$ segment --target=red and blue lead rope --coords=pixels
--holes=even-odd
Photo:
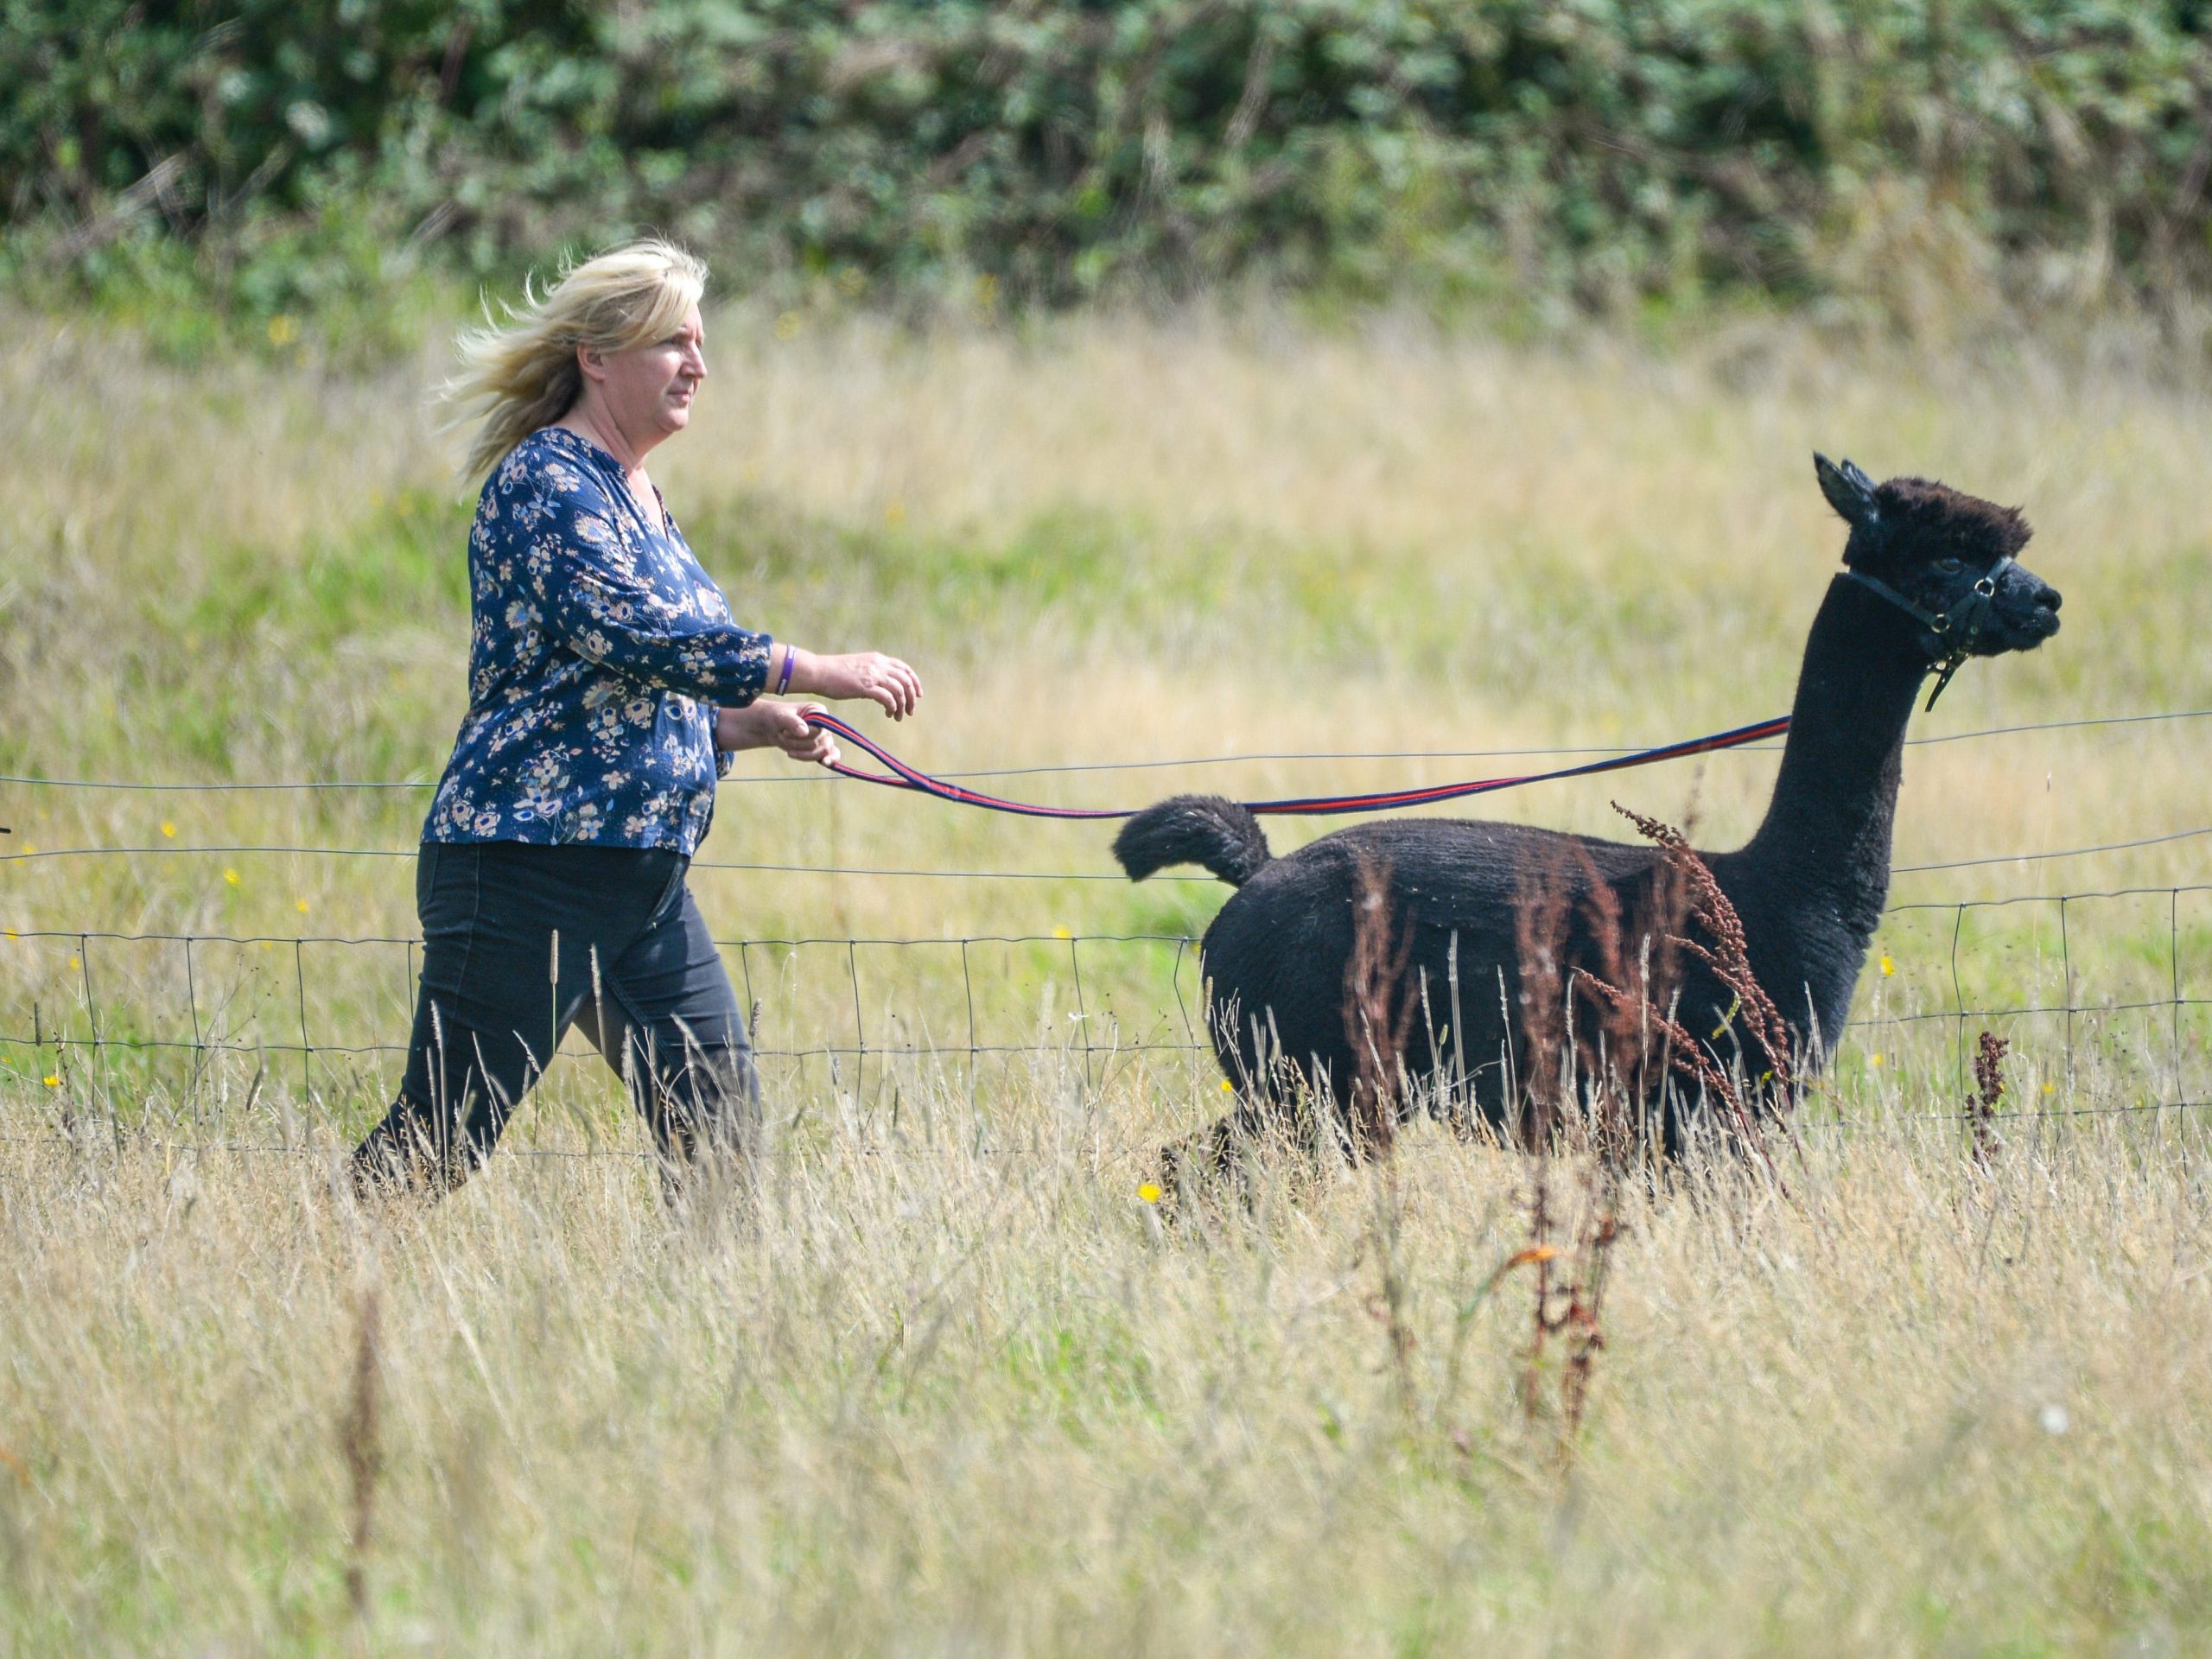
[[[1240,803],[1255,815],[1320,817],[1365,813],[1440,803],[1528,785],[1598,774],[1724,750],[1784,734],[1791,723],[1785,715],[1702,737],[1548,772],[1491,778],[1414,789],[1350,795],[1295,798]],[[953,804],[1027,817],[1070,820],[1118,820],[1134,817],[1136,809],[1055,807],[1007,800],[937,779],[907,764],[838,716],[817,710],[808,712],[807,721],[882,763],[893,775],[862,771],[839,760],[831,769],[842,776],[867,783],[918,792]]]

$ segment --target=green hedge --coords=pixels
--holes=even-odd
[[[2212,0],[1290,0],[1274,5],[1162,0],[1063,6],[811,0],[641,0],[620,7],[556,0],[251,0],[161,5],[113,0],[0,0],[0,174],[9,271],[19,281],[218,292],[252,316],[320,308],[423,267],[487,275],[651,225],[715,255],[725,280],[1058,303],[1109,293],[1174,293],[1249,278],[1353,299],[1400,294],[1609,311],[1745,291],[1794,301],[1831,296],[1907,309],[1928,297],[2050,296],[2072,302],[2202,290],[2212,269]]]

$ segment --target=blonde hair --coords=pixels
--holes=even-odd
[[[695,255],[667,241],[647,238],[570,265],[541,294],[526,276],[522,306],[503,305],[504,324],[485,303],[488,327],[466,334],[457,343],[460,369],[441,390],[453,414],[448,427],[475,426],[462,471],[470,481],[483,478],[522,438],[565,416],[582,390],[576,348],[587,345],[608,354],[653,341],[671,334],[703,295],[708,269]]]

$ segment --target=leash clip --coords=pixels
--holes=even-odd
[[[1941,665],[1937,678],[1927,702],[1923,706],[1923,712],[1932,711],[1937,700],[1960,668],[1967,659],[1967,653],[1963,651],[1956,651],[1944,659]]]

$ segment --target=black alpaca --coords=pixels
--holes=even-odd
[[[1464,1075],[1469,1086],[1454,1108],[1506,1127],[1516,1120],[1515,1027],[1506,1011],[1522,1006],[1516,923],[1535,885],[1566,883],[1560,969],[1596,971],[1588,887],[1609,886],[1623,918],[1648,917],[1661,864],[1656,849],[1493,822],[1402,819],[1342,830],[1275,861],[1253,815],[1220,798],[1184,795],[1147,808],[1122,828],[1114,852],[1133,880],[1174,863],[1198,863],[1237,888],[1202,941],[1211,1033],[1224,1069],[1243,1086],[1243,1103],[1194,1149],[1213,1160],[1266,1119],[1268,1096],[1301,1086],[1346,1109],[1356,1071],[1345,1015],[1356,895],[1363,870],[1387,872],[1391,925],[1410,950],[1402,981],[1428,1002],[1402,1058],[1415,1081]],[[1778,1007],[1804,1065],[1815,1065],[1841,1025],[1885,900],[1904,739],[1918,690],[1932,669],[1948,676],[1966,658],[2031,649],[2058,631],[2059,594],[2012,561],[2031,533],[2021,513],[1915,477],[1875,486],[1856,466],[1815,458],[1824,496],[1851,526],[1843,561],[1811,627],[1775,792],[1762,827],[1741,849],[1703,856],[1742,920],[1752,974]],[[1700,1039],[1730,1027],[1733,1000],[1703,964],[1684,957],[1679,974],[1681,1024]],[[1456,938],[1457,1016],[1445,1006]],[[1713,1046],[1722,1066],[1736,1058],[1732,1031]],[[1662,1129],[1671,1148],[1682,1131],[1669,1105]]]

